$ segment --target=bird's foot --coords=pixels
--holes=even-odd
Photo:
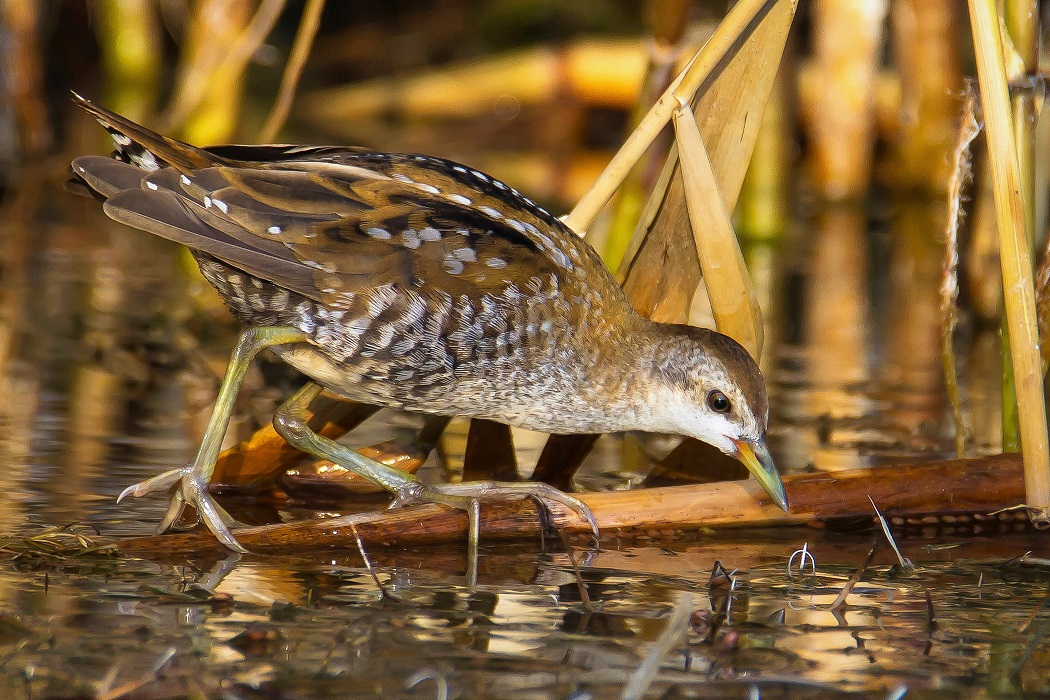
[[[236,522],[225,510],[215,502],[208,491],[208,481],[203,472],[191,464],[165,472],[127,487],[117,498],[118,503],[130,495],[138,497],[173,488],[170,504],[157,530],[158,534],[168,531],[182,514],[187,506],[192,506],[197,510],[200,519],[206,526],[224,545],[232,550],[243,553],[248,552],[235,538],[230,529]]]
[[[470,521],[472,540],[478,531],[478,511],[480,501],[505,501],[531,499],[548,508],[554,504],[570,509],[589,525],[596,542],[599,540],[599,529],[592,511],[583,501],[547,484],[538,482],[509,482],[482,481],[456,484],[422,484],[417,482],[394,489],[395,498],[390,507],[398,507],[412,503],[427,502],[437,503],[467,511]]]

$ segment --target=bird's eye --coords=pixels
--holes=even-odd
[[[727,413],[731,407],[731,403],[724,393],[718,390],[712,390],[707,397],[707,403],[710,409],[718,413]]]

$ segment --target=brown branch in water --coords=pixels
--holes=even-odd
[[[957,457],[964,458],[966,449],[966,429],[955,354],[954,333],[958,323],[958,307],[959,281],[958,276],[959,254],[958,230],[964,213],[962,206],[964,189],[972,178],[972,159],[970,147],[981,129],[976,110],[976,87],[969,82],[965,93],[957,139],[952,154],[952,171],[949,183],[948,211],[945,229],[945,256],[941,289],[942,355],[947,393],[952,410],[955,429],[955,441]]]
[[[881,544],[881,540],[876,540],[873,544],[865,560],[861,565],[850,577],[828,609],[835,612],[844,604],[846,599],[860,579],[864,572],[871,563]]]
[[[578,494],[592,510],[606,542],[619,535],[658,535],[703,527],[778,526],[871,515],[869,496],[877,501],[889,519],[930,514],[983,514],[1022,502],[1024,495],[1021,459],[1018,455],[1000,455],[984,458],[789,476],[784,479],[792,513],[785,514],[772,504],[754,480],[709,484]],[[467,514],[437,505],[428,504],[392,510],[237,529],[236,534],[243,546],[256,553],[356,547],[350,523],[369,547],[398,546],[466,542]],[[482,509],[482,536],[485,541],[534,538],[538,531],[536,509],[530,501],[487,503]],[[207,531],[121,540],[120,548],[126,553],[191,552],[222,549],[213,536]],[[549,510],[555,524],[570,533],[589,534],[589,526],[568,510],[558,507]]]
[[[271,143],[284,124],[290,111],[293,99],[304,67],[320,25],[321,17],[325,4],[325,0],[308,0],[283,74],[277,98],[264,126],[261,130],[258,139],[260,143]]]

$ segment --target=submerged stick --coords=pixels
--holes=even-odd
[[[876,500],[887,517],[950,513],[985,514],[1018,504],[1024,497],[1021,460],[1017,454],[896,467],[885,467],[789,476],[783,480],[792,508],[788,515],[772,504],[755,480],[610,492],[577,494],[591,508],[604,538],[705,527],[776,526],[840,518],[872,515],[869,497]],[[368,547],[467,542],[467,514],[438,505],[428,504],[392,510],[237,529],[238,540],[253,553],[274,553],[315,549],[356,549],[357,543],[350,524]],[[537,513],[530,501],[486,504],[482,510],[482,541],[532,538],[538,534]],[[126,553],[182,553],[222,549],[215,537],[207,532],[129,538],[119,545]],[[589,525],[563,509],[550,512],[557,526],[574,533],[590,533]]]
[[[994,196],[999,230],[1005,309],[1009,334],[1025,469],[1026,501],[1034,524],[1045,526],[1050,525],[1050,449],[1048,445],[1046,409],[1038,334],[1026,208],[1022,195],[1022,179],[1012,124],[1012,116],[1004,57],[1004,44],[995,0],[969,0],[969,6],[994,188]]]

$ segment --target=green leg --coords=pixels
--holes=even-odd
[[[394,494],[393,507],[421,502],[434,502],[467,511],[470,521],[470,552],[476,552],[478,536],[478,502],[482,500],[515,500],[528,498],[537,499],[545,505],[556,503],[574,511],[591,526],[596,540],[598,536],[597,524],[589,508],[581,501],[546,484],[531,482],[474,482],[458,484],[425,484],[415,477],[371,459],[347,447],[316,433],[308,426],[306,410],[309,404],[322,390],[319,386],[310,384],[287,401],[275,412],[274,425],[277,432],[296,448],[320,458],[329,460],[355,472],[360,476]]]
[[[118,502],[130,494],[138,497],[176,485],[169,508],[157,531],[166,531],[179,516],[187,504],[196,507],[204,523],[224,545],[235,551],[246,552],[229,531],[234,521],[209,495],[208,488],[230,419],[237,394],[251,361],[258,352],[269,347],[307,341],[302,331],[288,327],[255,327],[243,331],[233,352],[224,377],[204,436],[193,462],[181,468],[170,470],[150,479],[135,484],[124,490],[118,498]]]

